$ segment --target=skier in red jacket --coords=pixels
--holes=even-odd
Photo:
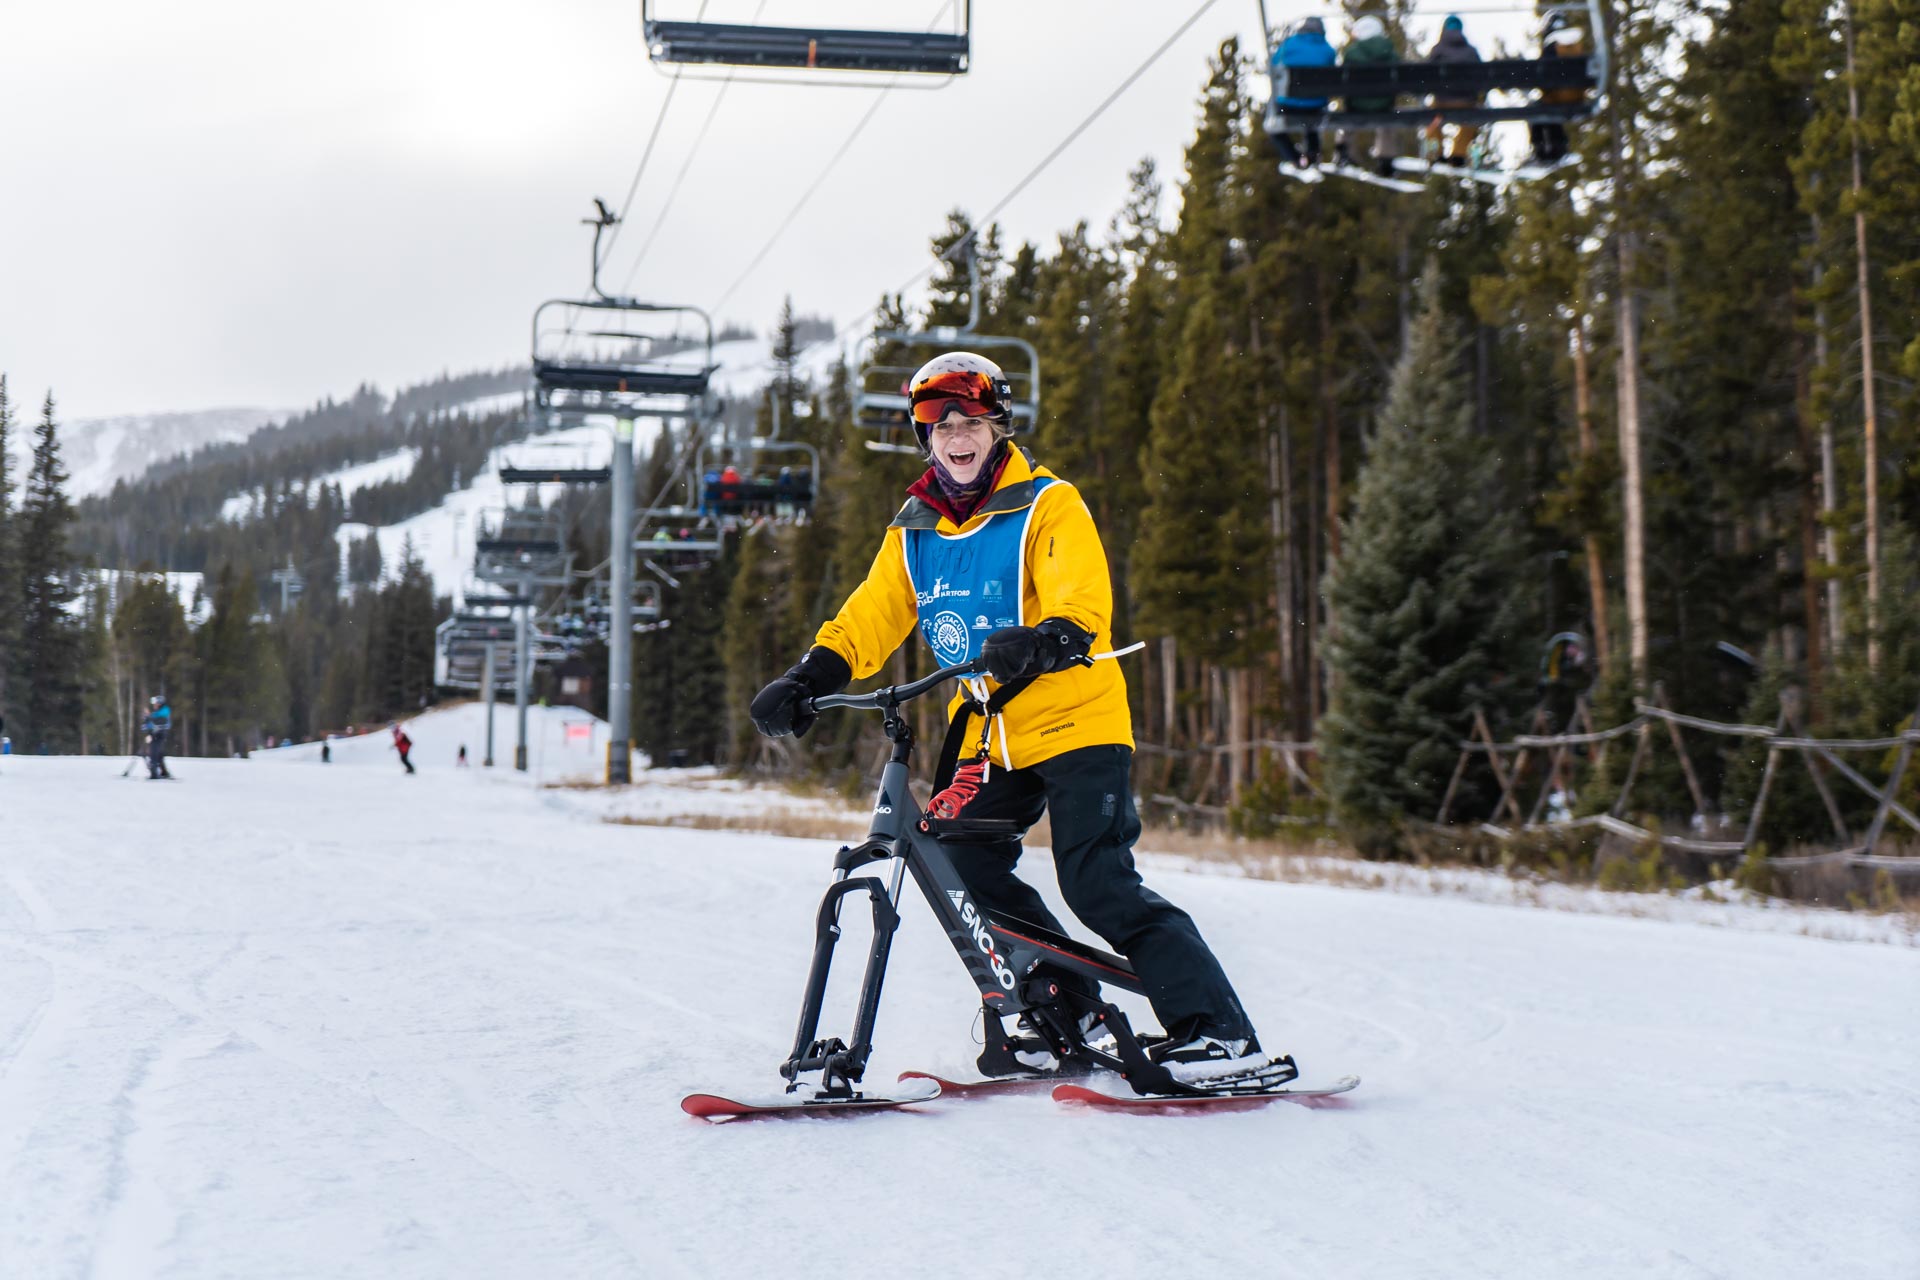
[[[409,755],[412,745],[412,741],[398,723],[394,722],[391,726],[391,730],[393,737],[393,746],[397,751],[407,774],[415,774],[415,767],[410,763]]]

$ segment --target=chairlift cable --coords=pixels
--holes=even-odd
[[[901,294],[929,277],[942,261],[951,261],[971,244],[983,227],[992,225],[994,218],[1043,172],[1168,51],[1218,0],[1202,0],[1198,7],[1032,169],[1023,177],[958,240],[931,263],[917,272],[892,292]],[[876,304],[840,328],[831,340],[839,343],[880,309]]]
[[[824,184],[834,168],[861,134],[890,94],[901,82],[897,76],[881,85],[879,93],[828,162],[818,172],[814,181],[792,206],[767,240],[746,267],[712,306],[707,309],[714,315],[751,276],[806,205]],[[929,29],[940,22],[952,7],[954,0],[944,0],[927,25]]]
[[[707,310],[715,314],[753,274],[810,200],[826,182],[833,170],[874,117],[894,86],[890,84],[882,89],[827,163],[818,172],[814,181],[791,207],[765,243],[739,275]]]
[[[647,238],[619,287],[622,295],[626,294],[659,233],[694,160],[700,153],[702,144],[735,78],[730,71],[725,77],[656,217]],[[767,4],[767,0],[761,0],[749,24],[757,24]]]
[[[656,115],[650,135],[621,206],[619,214],[594,265],[596,274],[609,257],[630,212],[641,181],[659,138],[679,81],[676,77],[669,84],[666,94]],[[703,0],[695,20],[702,18],[710,0]]]

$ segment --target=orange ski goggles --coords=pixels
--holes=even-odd
[[[922,426],[933,426],[956,408],[963,416],[1006,422],[1011,416],[1011,394],[1007,381],[979,371],[950,371],[936,374],[913,386],[910,392],[911,414],[914,422]]]

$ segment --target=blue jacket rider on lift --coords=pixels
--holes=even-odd
[[[1323,22],[1318,18],[1307,18],[1274,51],[1270,64],[1276,72],[1283,67],[1334,66],[1338,55],[1326,37]],[[1276,131],[1272,136],[1286,163],[1295,167],[1311,167],[1320,163],[1322,152],[1320,131],[1316,126],[1303,129],[1305,144],[1304,158],[1296,146],[1289,130]],[[1315,118],[1327,108],[1328,100],[1323,98],[1277,97],[1274,104],[1284,123],[1287,115],[1296,113]]]

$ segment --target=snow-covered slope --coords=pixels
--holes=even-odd
[[[407,478],[421,454],[418,448],[408,447],[376,459],[333,471],[307,483],[303,491],[310,502],[319,489],[331,484],[339,487],[342,498],[349,498],[362,488]],[[258,515],[264,495],[259,489],[227,498],[222,508],[221,519],[229,521],[243,520]]]
[[[58,423],[61,457],[70,477],[67,494],[75,499],[108,492],[118,480],[135,478],[154,464],[208,445],[241,440],[262,425],[286,415],[278,410],[238,408],[123,416]],[[16,465],[24,467],[31,452],[31,425],[38,412],[22,412],[12,439]]]
[[[528,706],[528,774],[516,781],[546,782],[595,781],[603,777],[608,733],[605,721],[572,706]],[[416,768],[431,771],[456,768],[460,746],[467,747],[470,767],[480,766],[485,756],[487,715],[484,702],[474,701],[443,706],[400,722],[414,743],[411,758]],[[362,726],[360,732],[334,736],[328,739],[331,767],[400,770],[388,726]],[[511,765],[516,737],[516,709],[510,700],[497,703],[494,712],[494,757],[497,764]],[[283,746],[254,753],[253,760],[280,765],[319,765],[323,744],[313,742]],[[644,756],[636,758],[636,765],[645,765]]]
[[[394,525],[375,527],[357,523],[342,524],[336,535],[342,550],[342,581],[346,582],[345,558],[348,541],[378,535],[383,564],[390,573],[401,563],[408,539],[441,593],[457,593],[474,562],[474,546],[482,518],[507,506],[510,494],[497,475],[502,461],[547,459],[571,467],[605,466],[611,460],[611,419],[604,423],[570,427],[545,433],[494,450],[485,471],[431,510]],[[719,367],[712,384],[718,394],[729,397],[753,396],[774,377],[771,340],[754,338],[715,344],[714,357]],[[840,353],[822,343],[804,350],[797,364],[801,375],[821,382]],[[636,420],[636,457],[644,457],[662,423],[656,418]],[[379,462],[322,476],[316,483],[347,483]],[[550,501],[560,493],[560,486],[542,486],[543,501]],[[228,500],[229,509],[244,510],[247,497]],[[501,398],[475,403],[474,412]]]
[[[1920,951],[1201,874],[1150,863],[1150,881],[1196,916],[1274,1049],[1294,1052],[1310,1073],[1358,1072],[1366,1081],[1345,1108],[1175,1117],[1087,1114],[1035,1097],[938,1101],[914,1113],[707,1127],[675,1107],[689,1088],[773,1089],[788,1046],[833,843],[599,823],[576,793],[450,762],[473,724],[414,719],[419,776],[403,776],[379,736],[337,746],[332,767],[294,750],[248,761],[179,760],[177,784],[119,780],[117,760],[0,758],[0,1271],[10,1276],[729,1277],[959,1276],[1029,1267],[1102,1276],[1885,1278],[1920,1275],[1920,1021],[1913,1017]],[[881,1012],[872,1081],[909,1067],[965,1070],[976,999],[946,941],[909,899]],[[827,1024],[843,1034],[864,923],[855,912]],[[1058,905],[1044,851],[1023,869]]]
[[[496,519],[509,502],[509,492],[497,473],[502,462],[565,453],[569,467],[607,466],[613,450],[610,425],[589,424],[551,432],[493,450],[484,471],[435,507],[398,524],[378,527],[352,522],[342,524],[336,532],[342,555],[341,582],[347,581],[345,561],[348,541],[377,534],[385,571],[390,574],[401,564],[409,541],[441,594],[456,594],[474,564],[476,539],[484,519]],[[636,454],[641,457],[661,425],[658,420],[644,418],[636,423]],[[539,486],[543,501],[552,501],[563,489],[557,486]],[[515,486],[516,500],[525,486]]]

